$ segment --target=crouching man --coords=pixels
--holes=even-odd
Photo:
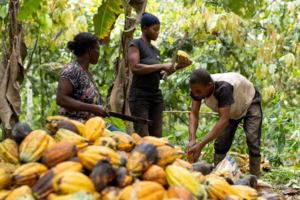
[[[192,74],[190,78],[189,85],[191,89],[190,95],[192,99],[192,108],[189,121],[189,143],[186,148],[188,153],[193,153],[194,156],[189,159],[190,160],[198,159],[204,146],[208,143],[217,138],[214,143],[215,154],[214,155],[214,165],[217,166],[217,164],[225,158],[226,154],[229,150],[233,141],[235,133],[240,122],[244,120],[243,128],[246,135],[250,158],[250,173],[259,177],[260,175],[260,165],[261,161],[260,148],[262,118],[261,100],[261,96],[258,90],[251,82],[241,75],[236,73],[209,74],[206,70],[200,69],[196,69]],[[218,121],[210,132],[199,144],[196,144],[196,132],[198,127],[199,113],[202,101],[212,110],[219,113],[219,119]]]

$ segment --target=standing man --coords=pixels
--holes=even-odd
[[[194,155],[190,160],[198,159],[204,146],[208,143],[217,138],[214,144],[215,153],[214,156],[214,165],[217,166],[219,162],[223,160],[230,148],[239,123],[244,119],[244,131],[246,135],[250,158],[250,173],[259,177],[260,173],[260,165],[261,161],[260,148],[261,129],[262,121],[261,96],[258,90],[251,82],[241,75],[236,73],[209,74],[206,70],[201,69],[197,69],[191,75],[189,83],[191,90],[190,96],[192,97],[192,108],[189,121],[189,143],[186,148],[188,152]],[[198,144],[196,144],[196,131],[198,127],[199,113],[202,100],[212,110],[219,113],[219,120],[207,136]]]

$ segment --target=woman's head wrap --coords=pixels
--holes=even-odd
[[[149,13],[145,12],[144,11],[141,21],[141,28],[143,29],[144,26],[148,27],[155,24],[160,24],[160,23],[159,19],[155,16]]]

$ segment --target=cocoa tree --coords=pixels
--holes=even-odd
[[[124,31],[122,35],[122,41],[119,49],[123,48],[123,56],[119,55],[116,60],[114,66],[115,74],[116,78],[114,83],[109,92],[108,97],[109,108],[114,111],[119,113],[123,113],[130,116],[129,104],[128,100],[129,90],[131,85],[132,79],[132,73],[129,67],[127,52],[128,47],[131,40],[132,40],[135,28],[139,25],[142,15],[145,10],[147,2],[146,0],[130,0],[128,5],[130,5],[126,11],[126,18],[125,22]],[[133,127],[131,124],[127,124],[126,131],[129,135],[133,133]],[[133,17],[131,17],[131,7],[134,8],[137,14]]]
[[[2,139],[11,138],[11,135],[14,125],[19,122],[19,117],[21,113],[21,104],[20,91],[21,85],[24,79],[24,72],[23,63],[27,54],[27,48],[24,39],[24,35],[22,26],[22,22],[17,20],[17,16],[20,11],[20,0],[11,0],[9,3],[9,10],[8,15],[4,18],[5,24],[5,30],[2,41],[2,58],[0,66],[0,117],[3,128]]]

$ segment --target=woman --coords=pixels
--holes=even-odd
[[[142,118],[153,120],[153,124],[150,126],[147,125],[134,123],[134,129],[141,137],[149,135],[158,137],[162,137],[162,124],[163,102],[163,98],[162,93],[159,87],[160,80],[163,76],[165,72],[174,73],[172,63],[162,64],[161,61],[161,56],[159,50],[151,44],[151,40],[155,41],[158,37],[160,29],[160,20],[155,16],[145,12],[141,18],[142,35],[141,39],[133,39],[129,45],[128,54],[129,63],[133,74],[133,79],[129,94],[129,103],[131,115]],[[192,62],[187,59],[183,59],[182,64],[176,66],[175,71],[189,66]]]
[[[100,55],[99,51],[100,47],[97,37],[90,33],[83,32],[76,35],[72,41],[68,42],[67,47],[77,57],[65,66],[59,73],[59,80],[56,103],[61,107],[59,113],[59,115],[65,116],[69,118],[83,122],[83,123],[92,117],[99,116],[104,118],[110,116],[103,104],[103,100],[89,70],[89,64],[97,64]],[[106,123],[106,127],[110,130],[118,130],[117,128]]]

